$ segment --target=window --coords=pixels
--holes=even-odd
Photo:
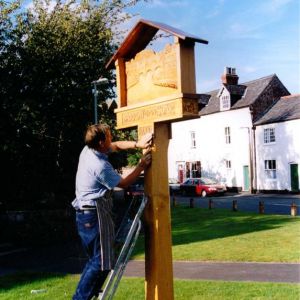
[[[225,142],[226,144],[230,144],[231,143],[230,128],[231,127],[225,127]]]
[[[186,166],[185,171],[186,174],[185,175],[186,178],[190,178],[191,177],[190,164],[189,162],[186,162]]]
[[[275,128],[268,128],[264,129],[264,142],[265,144],[270,143],[274,143],[275,141]]]
[[[271,179],[276,179],[276,160],[266,160],[264,161],[265,163],[265,172],[266,178]]]
[[[191,136],[191,148],[196,148],[196,135],[194,131],[192,131],[190,132]]]
[[[192,162],[186,162],[186,178],[196,178],[201,177],[201,162],[199,161],[194,161]]]
[[[225,160],[226,169],[231,169],[231,161],[229,160]]]
[[[224,110],[230,109],[230,96],[228,95],[222,95],[221,98],[221,109]]]
[[[192,177],[195,178],[201,177],[201,165],[200,161],[198,161],[190,163],[192,164]]]
[[[231,176],[232,169],[231,168],[231,160],[225,160],[225,162],[226,172],[227,176]]]

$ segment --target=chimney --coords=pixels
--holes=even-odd
[[[236,85],[238,84],[238,80],[239,78],[236,74],[236,69],[231,67],[225,67],[224,69],[224,73],[222,74],[221,79],[223,84]]]

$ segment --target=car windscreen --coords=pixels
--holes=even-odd
[[[209,178],[201,178],[202,183],[205,184],[209,185],[218,183],[214,180]]]

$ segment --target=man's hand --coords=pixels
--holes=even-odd
[[[136,143],[136,147],[138,148],[145,149],[151,146],[153,139],[153,133],[150,133],[143,135],[140,140]]]
[[[145,169],[151,164],[152,160],[152,158],[151,149],[149,148],[143,155],[141,158],[139,163],[138,166],[144,169]]]
[[[120,180],[119,184],[117,186],[121,188],[127,188],[130,184],[134,183],[143,170],[145,170],[151,164],[152,158],[151,152],[151,148],[148,148],[145,152],[140,161],[134,170],[128,175]]]

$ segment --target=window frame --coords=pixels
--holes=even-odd
[[[196,149],[196,132],[194,131],[190,131],[191,145],[191,149]]]
[[[232,165],[231,160],[227,160],[226,158],[225,162],[225,166],[227,170],[231,170],[232,169]]]
[[[264,169],[265,177],[270,180],[276,180],[277,178],[277,164],[275,159],[266,159],[268,160],[264,160]]]
[[[268,128],[264,128],[263,133],[263,141],[265,145],[268,144],[272,144],[276,143],[276,132],[274,127],[266,127]]]
[[[229,110],[230,108],[230,96],[226,94],[224,95],[222,95],[221,98],[221,104],[222,110]]]
[[[231,144],[231,136],[230,127],[228,126],[226,127],[225,128],[225,144]]]

